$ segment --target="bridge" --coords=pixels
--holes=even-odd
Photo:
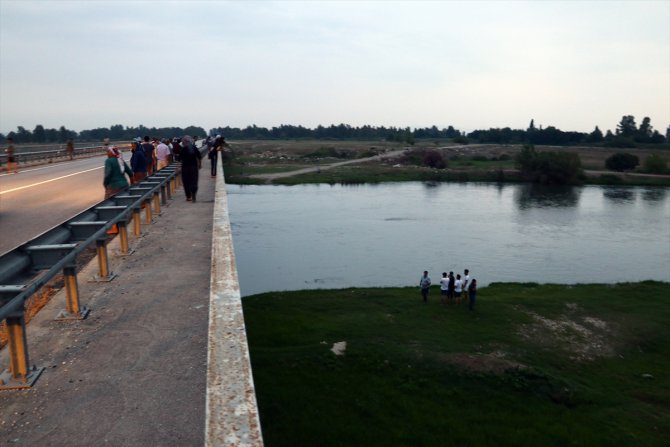
[[[21,252],[47,256],[31,258],[33,270],[62,270],[64,285],[28,325],[24,323],[22,306],[3,315],[9,327],[10,344],[0,352],[0,371],[6,368],[0,385],[14,390],[0,390],[0,445],[162,445],[257,446],[263,445],[247,344],[222,169],[219,163],[217,176],[211,179],[206,165],[201,169],[198,203],[187,202],[179,190],[178,175],[167,175],[137,194],[140,198],[114,216],[111,205],[95,214],[112,213],[79,241],[22,246]],[[95,259],[84,266],[81,261],[59,263],[82,245],[95,245]],[[25,287],[42,282],[39,275],[28,284],[0,284],[6,304],[25,291]],[[115,222],[119,224],[120,235],[110,240],[99,236]]]

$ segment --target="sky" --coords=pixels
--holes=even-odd
[[[311,128],[336,124],[408,127],[453,126],[462,131],[500,127],[526,129],[532,118],[536,127],[554,126],[565,131],[615,130],[623,115],[635,115],[637,125],[648,116],[653,127],[663,133],[670,124],[670,0],[642,1],[234,1],[122,1],[0,0],[0,132],[6,134],[20,126],[32,131],[39,124],[47,128],[65,127],[77,131],[114,125],[160,127],[197,125],[202,128],[295,125]]]

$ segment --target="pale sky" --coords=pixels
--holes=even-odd
[[[114,125],[159,127],[174,126],[231,127],[297,125],[311,128],[336,124],[411,127],[452,126],[464,131],[494,127],[526,128],[532,118],[537,126],[554,126],[566,131],[614,130],[623,115],[635,115],[637,125],[648,115],[654,128],[663,134],[670,123],[670,0],[644,1],[257,1],[120,1],[0,0],[0,132],[7,134],[20,125],[31,131],[38,123],[48,128],[66,127],[77,131]]]

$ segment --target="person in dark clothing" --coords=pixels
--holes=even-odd
[[[201,166],[201,152],[194,146],[192,137],[187,135],[182,138],[181,143],[182,148],[180,152],[182,176],[182,181],[187,201],[196,202],[196,196],[198,188],[198,172]]]
[[[448,277],[449,278],[447,294],[448,301],[450,304],[454,302],[455,292],[455,279],[453,274],[454,273],[450,271]]]
[[[144,152],[141,148],[139,142],[134,142],[133,145],[132,154],[130,162],[131,164],[131,168],[134,174],[133,178],[133,182],[137,183],[144,179],[147,175],[147,164],[146,157]]]
[[[215,138],[211,136],[207,139],[206,143],[208,150],[208,158],[210,159],[211,169],[211,177],[216,177],[216,169],[218,157],[217,147],[215,145],[220,136],[216,135],[218,136]]]
[[[154,145],[150,141],[149,136],[145,136],[144,141],[141,145],[141,147],[144,152],[146,161],[147,169],[147,175],[152,175],[154,171],[154,154],[153,156],[154,150]]]

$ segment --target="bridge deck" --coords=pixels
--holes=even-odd
[[[52,321],[59,310],[65,307],[64,291],[59,292],[28,326],[31,363],[47,368],[31,390],[0,393],[0,445],[114,445],[205,445],[208,340],[213,214],[216,182],[203,165],[197,203],[187,202],[181,190],[135,244],[135,254],[127,257],[110,256],[110,269],[119,275],[114,281],[104,284],[86,281],[96,273],[95,261],[77,276],[83,303],[93,310],[86,320],[63,323]],[[0,355],[0,365],[8,365],[6,349]],[[110,245],[110,254],[118,247],[117,237]]]

